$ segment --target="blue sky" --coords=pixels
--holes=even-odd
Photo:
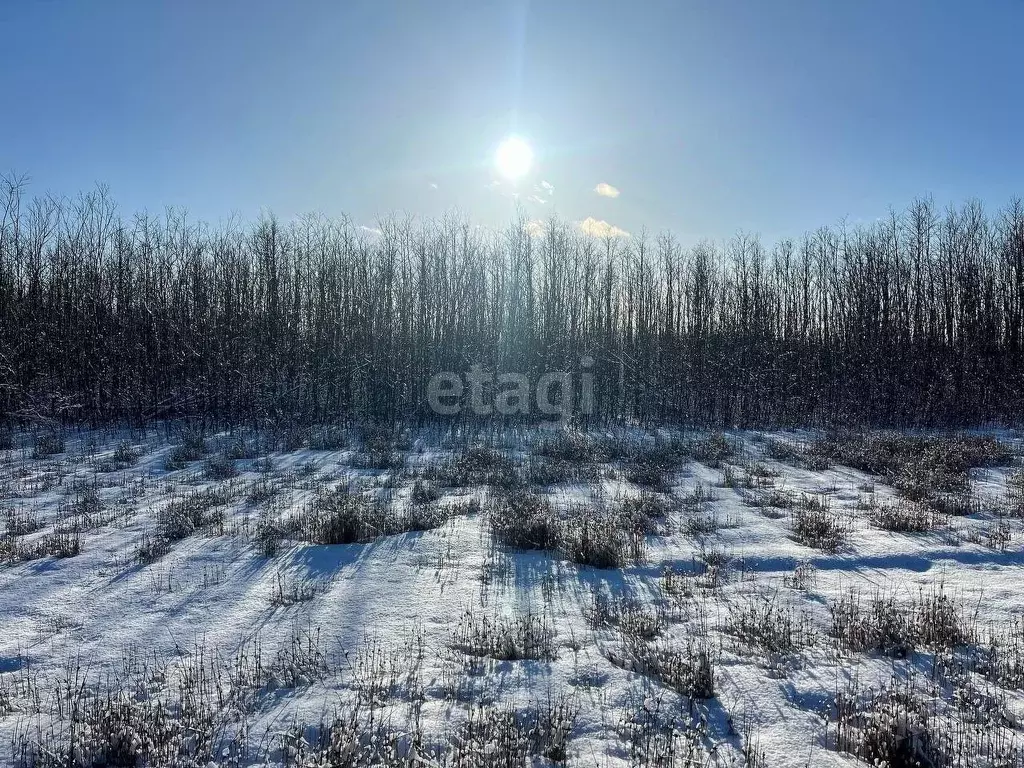
[[[508,223],[516,197],[529,216],[602,221],[629,232],[672,230],[684,241],[726,237],[741,229],[773,239],[833,222],[870,220],[927,193],[942,204],[977,197],[993,210],[1024,191],[1024,70],[1018,49],[1024,33],[1024,2],[1016,0],[888,2],[787,0],[776,2],[565,2],[516,0],[272,2],[268,0],[145,2],[94,0],[0,0],[1,57],[0,170],[28,174],[33,192],[73,193],[106,182],[124,211],[180,206],[214,223],[236,212],[249,219],[268,207],[284,219],[309,211],[348,215],[362,225],[394,210],[432,218],[454,209],[487,226]],[[492,161],[497,144],[511,132],[527,138],[537,157],[530,175],[515,185],[498,177]],[[616,198],[594,192],[602,182],[620,191]]]

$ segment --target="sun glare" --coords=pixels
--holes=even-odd
[[[532,164],[533,154],[531,147],[522,139],[514,136],[505,139],[498,147],[495,158],[495,164],[501,175],[510,180],[516,180],[527,174]]]

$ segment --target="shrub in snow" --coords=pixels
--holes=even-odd
[[[491,529],[496,540],[506,546],[519,549],[551,549],[572,562],[598,568],[618,568],[643,559],[646,547],[645,534],[653,524],[651,516],[662,509],[656,502],[631,501],[610,509],[583,504],[573,505],[561,517],[549,502],[536,495],[526,492],[497,498],[490,514]]]
[[[332,668],[326,652],[321,645],[320,632],[319,627],[296,627],[267,666],[267,687],[271,689],[280,688],[288,689],[310,685],[315,681],[325,679],[331,672]]]
[[[923,681],[915,672],[903,678],[895,676],[881,686],[866,688],[855,681],[837,694],[829,726],[829,740],[835,749],[853,755],[871,765],[899,768],[919,766],[938,768],[969,768],[973,766],[1017,766],[1024,760],[1024,750],[1005,701],[970,684],[956,686],[952,703],[944,697],[941,685],[938,681]]]
[[[898,433],[869,433],[865,434],[836,434],[812,443],[809,450],[814,454],[863,471],[882,476],[905,498],[934,506],[939,511],[955,511],[942,499],[943,495],[965,496],[969,490],[968,473],[970,468],[1006,464],[1014,455],[1008,445],[991,436],[962,435],[919,437]]]
[[[629,747],[628,755],[630,768],[666,768],[714,765],[714,758],[708,750],[709,728],[705,718],[696,716],[691,707],[684,709],[677,702],[667,703],[663,694],[641,696],[625,714],[617,727]]]
[[[306,530],[308,537],[318,544],[335,545],[368,542],[393,532],[392,517],[387,505],[343,486],[320,495],[306,512],[307,521]]]
[[[646,519],[622,517],[613,510],[606,510],[587,505],[579,505],[570,509],[558,527],[556,537],[556,545],[559,552],[572,562],[597,568],[620,568],[643,559],[645,551],[644,527],[648,524]]]
[[[928,496],[923,503],[940,515],[960,517],[981,513],[982,509],[982,501],[968,491],[961,493],[936,493]]]
[[[234,460],[248,460],[255,459],[258,454],[257,446],[256,442],[248,441],[241,436],[233,438],[224,449],[223,454],[227,459]]]
[[[426,531],[433,530],[442,526],[450,517],[450,508],[432,502],[429,504],[407,504],[397,521],[398,525],[403,532]]]
[[[611,512],[613,516],[622,521],[623,526],[647,533],[652,533],[660,529],[663,525],[666,517],[677,508],[677,504],[671,502],[664,496],[644,491],[639,496],[627,496],[618,500],[613,504]]]
[[[1024,516],[1024,469],[1017,469],[1009,474],[1006,481],[1007,489],[1007,498],[1012,508],[1016,510],[1020,510],[1019,516]]]
[[[543,758],[549,765],[561,765],[566,760],[568,745],[578,714],[578,706],[567,699],[555,698],[542,705],[535,705],[522,709],[511,706],[474,706],[469,711],[467,720],[458,727],[450,745],[447,765],[469,768],[519,768],[524,765],[537,764],[533,758]]]
[[[266,557],[275,557],[280,550],[281,543],[286,535],[285,530],[278,520],[268,514],[262,514],[257,524],[254,537],[254,542],[260,554]]]
[[[585,435],[575,432],[559,432],[556,436],[539,441],[533,450],[534,455],[548,458],[555,461],[573,464],[586,464],[590,462],[607,460],[608,456],[597,441]]]
[[[670,567],[664,567],[661,576],[661,587],[664,593],[677,603],[687,600],[693,596],[695,582],[694,573]]]
[[[827,496],[820,500],[805,495],[791,512],[792,530],[797,541],[807,546],[835,553],[847,539],[848,527],[838,514],[830,510]]]
[[[747,595],[740,603],[732,607],[726,623],[726,630],[748,645],[769,653],[780,654],[790,654],[812,645],[815,638],[812,624],[806,614],[796,611],[793,606],[782,602],[778,593],[773,591],[766,594]]]
[[[43,524],[39,517],[31,510],[17,510],[11,509],[6,512],[5,519],[6,534],[11,537],[28,535],[40,529]]]
[[[962,607],[940,586],[927,592],[922,591],[916,599],[901,603],[891,594],[877,594],[869,601],[865,601],[859,592],[852,590],[829,603],[832,620],[831,634],[847,648],[854,651],[872,650],[894,657],[905,657],[919,647],[938,649],[950,649],[969,644],[976,638],[976,631],[964,614]]]
[[[806,591],[815,583],[817,576],[817,568],[810,560],[805,560],[798,563],[791,574],[784,576],[783,581],[785,586],[802,591]]]
[[[837,750],[851,754],[873,765],[898,767],[905,766],[934,766],[946,763],[937,762],[935,724],[924,692],[918,691],[914,685],[894,679],[889,684],[876,691],[859,691],[855,688],[840,693],[836,698],[834,721],[834,745]]]
[[[252,505],[263,504],[276,496],[281,490],[280,485],[266,477],[261,477],[251,483],[246,494],[246,502]]]
[[[8,715],[15,711],[13,692],[8,687],[6,680],[0,677],[0,717]]]
[[[526,765],[564,766],[567,755],[567,746],[576,722],[578,707],[567,699],[559,697],[543,704],[533,704],[523,708],[477,704],[469,708],[466,719],[453,725],[450,737],[443,742],[427,738],[418,717],[404,729],[394,725],[385,709],[363,703],[346,707],[316,728],[292,728],[284,735],[285,764],[313,767],[342,766],[354,768],[415,768],[419,766],[449,766],[453,768],[521,768]]]
[[[980,648],[975,670],[988,681],[999,686],[1016,690],[1024,690],[1024,619],[1018,617],[992,630],[984,647]]]
[[[97,528],[105,524],[106,520],[103,515],[104,505],[96,488],[87,487],[76,492],[71,504],[58,512],[77,519],[77,524],[87,529]]]
[[[692,699],[707,699],[715,697],[716,656],[707,638],[689,638],[682,647],[666,641],[645,642],[624,634],[621,653],[614,650],[607,651],[608,658],[615,665],[653,678],[675,692]]]
[[[697,511],[690,513],[685,519],[683,523],[683,531],[689,536],[699,539],[714,534],[719,530],[720,524],[717,514],[713,510],[707,512]]]
[[[450,499],[441,505],[445,511],[448,518],[477,514],[481,511],[482,507],[479,497],[474,496],[464,496]]]
[[[931,506],[916,502],[901,500],[893,504],[869,505],[869,519],[874,526],[889,531],[907,533],[920,533],[932,531],[942,525],[944,521],[941,515]]]
[[[713,488],[707,487],[700,482],[696,483],[692,492],[683,499],[682,503],[684,507],[691,509],[700,510],[712,502],[716,501],[717,497]]]
[[[209,453],[209,447],[201,434],[191,433],[186,435],[181,445],[175,447],[169,452],[165,462],[165,470],[172,471],[183,469],[190,463],[200,459]]]
[[[269,597],[270,604],[276,607],[287,607],[298,604],[311,601],[328,589],[328,583],[323,581],[306,579],[296,579],[289,574],[278,572]]]
[[[476,447],[466,451],[461,455],[427,467],[423,474],[424,478],[435,483],[438,487],[468,487],[482,485],[490,485],[500,489],[511,489],[521,485],[521,478],[511,458],[492,449],[484,447]]]
[[[411,498],[414,503],[419,504],[426,504],[440,499],[440,494],[434,484],[421,478],[417,478],[414,482],[411,492]]]
[[[204,475],[207,479],[216,480],[226,480],[238,476],[238,471],[234,459],[225,454],[217,454],[207,458],[203,466]]]
[[[82,541],[81,532],[76,528],[56,527],[54,531],[30,541],[25,541],[20,537],[8,534],[0,539],[0,562],[32,561],[47,557],[53,557],[61,559],[75,557],[82,552]]]
[[[350,443],[349,435],[345,429],[335,426],[321,426],[310,429],[308,436],[308,445],[311,450],[326,451],[335,451],[342,450],[348,447]],[[298,431],[293,429],[286,433],[286,443],[294,446],[293,450],[301,446],[305,436]]]
[[[56,433],[46,433],[37,437],[33,449],[33,458],[40,459],[65,452],[65,443],[62,437]]]
[[[680,468],[681,464],[689,455],[685,446],[673,443],[657,442],[653,445],[641,444],[631,449],[623,467],[623,475],[626,480],[644,488],[660,492],[670,491],[669,476]]]
[[[640,487],[666,493],[669,489],[668,478],[668,471],[660,465],[637,462],[631,462],[624,467],[623,475],[626,480]]]
[[[164,538],[158,535],[155,536],[149,533],[143,533],[136,544],[135,551],[135,558],[140,564],[144,565],[154,562],[167,554],[170,550],[170,542]]]
[[[519,549],[554,549],[558,544],[559,523],[558,516],[550,503],[540,497],[530,493],[507,494],[497,498],[490,512],[490,522],[492,531],[496,539],[504,545]]]
[[[533,486],[547,487],[563,483],[578,482],[591,482],[596,480],[598,476],[598,470],[595,464],[581,464],[557,458],[541,459],[531,458],[525,466],[523,471],[526,484]]]
[[[454,647],[469,655],[509,661],[528,659],[550,661],[557,657],[555,641],[556,633],[547,616],[529,613],[503,617],[490,618],[466,610],[460,619],[454,633],[453,640]]]
[[[186,496],[173,499],[157,512],[157,534],[166,541],[172,542],[181,540],[203,529],[215,526],[223,526],[223,510],[219,508],[225,501],[223,496],[213,491],[208,490],[190,493]]]
[[[739,448],[722,433],[714,433],[706,438],[689,443],[688,453],[693,460],[703,463],[712,468],[719,466],[721,462],[736,455]]]
[[[141,456],[141,451],[137,449],[126,441],[122,441],[112,453],[105,459],[99,462],[97,466],[98,471],[105,472],[123,471],[135,465]]]
[[[405,460],[403,454],[384,447],[371,447],[366,450],[353,455],[351,459],[351,466],[356,469],[373,470],[393,470],[400,469],[404,466]]]
[[[656,605],[647,605],[633,600],[610,597],[599,591],[594,591],[592,605],[583,613],[593,628],[615,628],[624,636],[636,642],[653,640],[662,635],[667,625],[667,618],[663,609]]]
[[[158,686],[160,695],[140,695],[128,680],[107,675],[91,680],[78,664],[69,665],[62,685],[55,690],[50,717],[45,727],[25,725],[16,729],[10,743],[13,764],[19,768],[84,768],[94,766],[202,766],[229,747],[220,743],[224,722],[219,720],[216,675],[204,653],[184,660],[178,682],[174,688],[164,688],[162,677],[155,675],[146,681],[147,687]]]
[[[442,526],[449,518],[453,507],[435,504],[408,504],[399,510],[394,510],[388,501],[374,498],[345,486],[341,486],[320,494],[307,508],[303,517],[303,527],[306,537],[316,543],[330,545],[366,543],[381,537],[395,535],[406,532],[430,530]]]

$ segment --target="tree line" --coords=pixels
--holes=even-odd
[[[185,418],[220,424],[273,424],[425,422],[439,418],[427,406],[427,382],[438,371],[464,371],[475,365],[537,377],[552,370],[579,371],[581,359],[593,358],[594,421],[652,425],[667,423],[738,427],[849,424],[904,426],[958,426],[1018,420],[1024,401],[1024,209],[1019,200],[990,215],[975,201],[941,211],[927,198],[871,224],[830,226],[767,246],[750,234],[684,248],[670,235],[594,239],[568,222],[518,220],[496,233],[452,217],[437,221],[386,220],[372,233],[345,220],[311,216],[284,223],[267,214],[251,224],[204,225],[173,209],[162,215],[121,215],[105,188],[71,198],[29,197],[21,180],[6,177],[0,185],[0,421],[99,425]]]

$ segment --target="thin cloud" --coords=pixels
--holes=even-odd
[[[540,189],[544,192],[549,196],[553,195],[554,190],[554,186],[546,180],[541,180],[539,184]]]
[[[536,203],[543,205],[547,204],[547,200],[537,195],[532,195],[527,198],[528,201]]]
[[[529,236],[536,237],[542,237],[546,231],[546,225],[540,220],[535,219],[527,221],[524,228]]]
[[[617,198],[620,194],[620,190],[614,186],[604,182],[600,182],[594,189],[594,192],[601,196],[611,198]]]
[[[378,228],[360,225],[358,229],[372,236],[378,236],[382,235],[382,230]]]
[[[585,234],[597,238],[625,238],[630,236],[628,232],[603,220],[597,220],[592,217],[589,217],[584,220],[577,223],[577,227]]]
[[[432,182],[428,185],[431,189],[436,190],[440,188],[436,182]]]

